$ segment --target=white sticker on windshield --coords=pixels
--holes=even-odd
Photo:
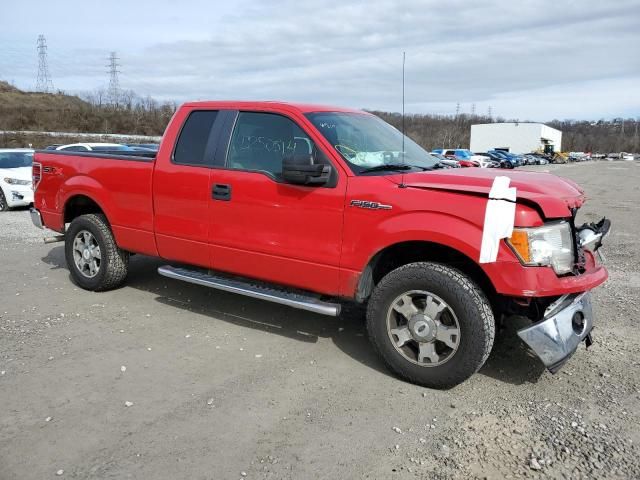
[[[515,220],[516,196],[516,187],[509,187],[510,179],[504,176],[496,176],[492,186],[486,208],[479,263],[490,263],[496,261],[501,239],[511,237],[513,230]]]

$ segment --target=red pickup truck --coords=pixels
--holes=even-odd
[[[339,316],[341,301],[367,302],[367,328],[373,345],[390,369],[403,378],[428,387],[447,388],[462,382],[484,365],[494,342],[495,322],[514,314],[530,318],[531,324],[517,333],[554,373],[585,339],[588,346],[593,323],[589,291],[607,280],[607,270],[597,262],[595,253],[609,229],[609,220],[577,227],[573,220],[586,197],[575,183],[549,174],[488,169],[447,169],[425,150],[377,117],[362,111],[333,107],[267,102],[198,102],[181,105],[168,126],[157,154],[36,152],[34,165],[35,207],[31,213],[34,223],[64,234],[66,258],[73,280],[82,288],[95,291],[117,288],[126,280],[129,256],[134,253],[160,257],[173,263],[158,269],[167,277],[271,301],[325,315]]]

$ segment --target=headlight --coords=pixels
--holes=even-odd
[[[5,176],[4,181],[7,183],[13,185],[31,185],[32,181],[30,180],[22,180],[14,178],[6,177]]]
[[[557,274],[564,274],[572,271],[574,260],[573,244],[570,226],[567,222],[560,222],[547,224],[541,227],[529,228],[514,228],[512,236],[508,241],[524,265],[535,266],[551,266]]]

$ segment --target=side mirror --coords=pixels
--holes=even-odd
[[[302,155],[295,155],[283,158],[282,173],[283,179],[288,183],[302,185],[324,185],[329,181],[331,173],[331,166],[326,164],[313,164],[313,155],[307,154]]]

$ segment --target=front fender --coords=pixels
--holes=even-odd
[[[443,213],[422,211],[404,213],[390,217],[378,223],[370,230],[360,232],[351,232],[355,239],[343,251],[343,265],[354,270],[362,271],[374,255],[388,247],[399,243],[411,241],[423,241],[441,244],[456,250],[478,263],[482,236],[482,228],[474,223],[462,218]],[[501,245],[498,255],[497,262],[508,261],[518,261],[506,245]]]
[[[345,247],[343,251],[343,265],[345,273],[341,287],[343,292],[351,297],[356,290],[360,275],[375,255],[392,246],[406,242],[422,241],[443,245],[464,255],[479,266],[498,290],[508,290],[513,293],[512,289],[505,288],[505,282],[501,272],[504,266],[510,265],[510,272],[522,272],[523,267],[505,242],[501,242],[496,261],[492,263],[478,263],[483,230],[479,225],[463,218],[446,213],[426,211],[414,211],[391,216],[371,226],[371,229],[348,228],[345,232]]]

